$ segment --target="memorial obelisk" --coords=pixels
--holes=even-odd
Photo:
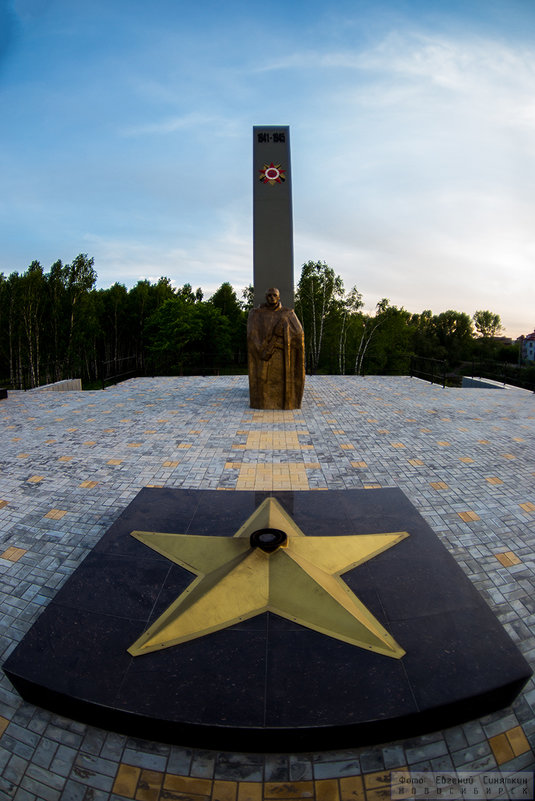
[[[260,409],[300,409],[305,379],[303,328],[294,311],[293,274],[293,238],[289,130],[288,126],[255,126],[253,130],[254,208],[254,307],[249,313],[247,332],[250,407]]]
[[[253,212],[254,306],[264,303],[266,291],[272,287],[278,288],[282,305],[293,309],[294,301],[293,260],[293,231],[289,126],[253,126]]]

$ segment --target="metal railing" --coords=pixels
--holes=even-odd
[[[502,384],[515,386],[535,392],[535,378],[530,368],[511,363],[477,359],[474,359],[470,362],[465,362],[459,370],[471,373],[471,378],[485,378]],[[465,369],[469,366],[469,370]]]
[[[137,356],[129,356],[115,359],[105,360],[101,362],[101,376],[102,388],[104,389],[107,384],[117,383],[128,378],[134,377],[138,375]]]
[[[435,383],[441,384],[444,389],[446,383],[446,361],[427,357],[411,356],[410,365],[410,376],[415,377]]]

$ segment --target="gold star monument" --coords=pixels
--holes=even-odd
[[[136,656],[170,647],[214,632],[268,611],[326,635],[374,652],[399,659],[405,652],[341,579],[341,575],[395,545],[410,535],[405,531],[365,535],[321,536],[307,537],[275,499],[269,496],[232,537],[209,536],[141,531],[131,531],[132,536],[197,576],[187,588],[127,651]]]

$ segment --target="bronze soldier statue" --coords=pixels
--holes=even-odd
[[[249,313],[247,334],[250,407],[258,409],[300,409],[304,386],[305,375],[304,358],[304,335],[302,327],[293,309],[281,306],[279,290],[271,287],[266,294],[266,302]]]

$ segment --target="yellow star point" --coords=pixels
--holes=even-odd
[[[275,499],[270,497],[265,500],[232,537],[205,536],[154,532],[131,531],[131,535],[153,549],[196,575],[192,583],[136,641],[128,650],[134,656],[162,649],[203,636],[268,611],[339,640],[394,658],[401,658],[405,652],[343,581],[341,575],[395,545],[409,535],[404,531],[379,534],[307,537]],[[284,531],[287,541],[270,554],[250,544],[250,535],[265,528]]]

